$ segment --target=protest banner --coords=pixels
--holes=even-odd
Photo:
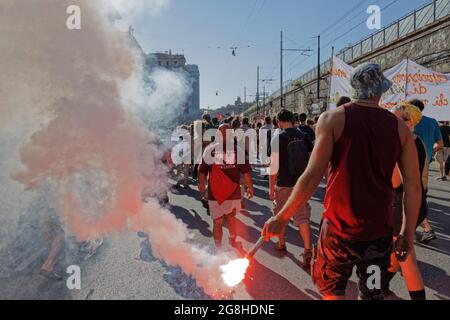
[[[329,94],[330,92],[329,100],[328,109],[332,109],[336,108],[336,104],[341,96],[349,96],[350,82],[350,76],[353,68],[340,59],[334,56],[333,59],[330,71],[330,87]]]
[[[391,89],[382,96],[381,103],[386,109],[391,109],[396,105],[406,100],[419,99],[424,102],[425,108],[423,114],[439,121],[450,120],[450,75],[436,72],[426,68],[415,62],[409,59],[406,59],[395,66],[388,70],[384,71],[384,75],[394,83]],[[328,108],[331,109],[335,108],[337,100],[342,96],[350,96],[350,76],[353,68],[338,58],[334,56],[332,66],[330,73],[330,96]]]

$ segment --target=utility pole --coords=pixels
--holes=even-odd
[[[283,31],[281,31],[280,34],[280,104],[281,108],[279,109],[283,109]]]
[[[248,102],[247,101],[247,94],[246,89],[247,89],[245,85],[244,87],[244,103]]]
[[[259,114],[259,81],[260,83],[259,78],[259,66],[257,66],[257,89],[256,98],[257,110],[257,114]]]
[[[330,64],[330,68],[329,72],[331,78],[332,77],[334,73],[334,58],[335,48],[336,47],[332,46],[331,55]],[[331,85],[330,87],[329,85],[327,98],[326,105],[327,111],[328,109],[330,104],[331,96]]]
[[[318,50],[317,73],[317,99],[319,103],[320,97],[320,79],[321,75],[320,64],[320,35],[318,35],[318,45],[317,52]]]
[[[266,97],[266,93],[265,86],[263,86],[263,109],[264,107],[263,111],[264,109],[263,113],[265,113]]]

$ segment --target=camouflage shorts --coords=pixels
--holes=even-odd
[[[345,292],[348,281],[352,275],[353,269],[356,266],[359,285],[358,283],[360,299],[369,300],[382,299],[383,295],[382,290],[387,282],[387,270],[390,265],[390,259],[392,244],[392,236],[388,236],[372,241],[353,241],[342,238],[335,234],[327,224],[326,219],[322,223],[318,244],[317,255],[313,261],[311,274],[314,283],[318,288],[321,294],[329,296],[345,296]],[[374,286],[368,282],[372,280],[373,270],[374,266],[378,271],[379,279]]]

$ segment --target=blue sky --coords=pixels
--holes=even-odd
[[[266,90],[271,92],[279,89],[279,39],[280,29],[285,33],[285,47],[294,48],[310,48],[314,50],[309,58],[294,52],[285,52],[284,80],[294,79],[316,65],[316,40],[310,38],[320,33],[322,38],[322,62],[331,55],[331,46],[334,45],[337,51],[371,33],[364,23],[337,41],[332,41],[368,18],[366,10],[369,5],[390,6],[382,11],[382,27],[394,21],[420,6],[429,2],[428,0],[318,0],[313,1],[301,0],[170,0],[169,5],[158,14],[142,12],[133,14],[131,21],[135,29],[135,35],[146,52],[163,51],[171,49],[175,53],[185,53],[188,63],[199,64],[201,76],[201,107],[209,107],[213,109],[234,102],[237,96],[242,96],[246,85],[248,95],[254,95],[256,91],[256,69],[259,64],[262,79],[275,79],[272,84],[266,83]],[[237,51],[237,56],[233,57],[229,47],[240,47]]]

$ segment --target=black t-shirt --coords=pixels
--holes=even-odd
[[[309,136],[310,140],[313,141],[315,140],[315,133],[313,129],[307,125],[299,125],[299,130],[305,133]]]
[[[444,144],[444,147],[450,147],[450,126],[446,125],[444,125],[440,127],[440,129],[442,136]]]
[[[305,133],[296,128],[288,128],[283,130],[277,135],[273,138],[271,143],[272,147],[276,145],[278,139],[279,143],[278,151],[279,157],[279,168],[277,176],[277,180],[276,185],[280,187],[293,187],[296,183],[299,177],[300,176],[294,176],[289,173],[288,166],[288,153],[287,151],[288,145],[291,141],[291,139],[296,138],[303,139],[308,147],[308,151],[312,152],[313,148],[313,144],[308,134]],[[273,152],[277,152],[278,150],[272,149]]]
[[[415,143],[417,151],[419,163],[419,167],[420,177],[422,177],[425,167],[426,161],[427,163],[426,150],[425,145],[423,141],[420,137],[416,136],[415,139]],[[401,185],[396,188],[395,187],[395,192],[399,193],[403,193],[404,191],[403,184],[399,184]],[[423,183],[421,183],[422,194],[426,196],[426,191],[423,185]]]

